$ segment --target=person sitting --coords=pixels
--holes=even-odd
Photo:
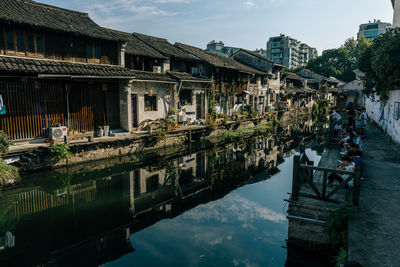
[[[354,163],[355,164],[359,164],[361,168],[361,173],[364,165],[364,163],[362,157],[362,152],[358,150],[359,151],[349,151],[348,153],[348,157],[350,157]]]
[[[335,137],[339,137],[341,132],[342,132],[343,128],[342,129],[342,124],[339,120],[336,125],[334,127],[333,136]]]
[[[335,185],[343,183],[350,175],[346,174],[331,173],[328,177],[328,184],[331,185]],[[354,172],[355,168],[354,169],[354,164],[350,157],[346,156],[345,156],[343,157],[342,158],[342,165],[337,168],[340,170],[345,170],[350,172]],[[348,188],[348,185],[346,185],[345,188]]]

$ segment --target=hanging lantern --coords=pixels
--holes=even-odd
[[[35,80],[34,83],[34,88],[36,89],[40,89],[40,84],[38,80]]]
[[[153,94],[153,93],[152,89],[149,89],[148,92],[148,96],[152,96]]]
[[[108,84],[103,83],[102,86],[102,91],[105,92],[108,90],[107,85]]]

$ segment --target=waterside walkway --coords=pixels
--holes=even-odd
[[[380,131],[370,125],[367,129],[367,137],[364,141],[364,175],[365,179],[361,185],[361,193],[359,210],[352,215],[349,221],[349,260],[359,262],[365,267],[373,267],[380,266],[385,267],[400,266],[400,248],[399,244],[400,236],[400,152]]]

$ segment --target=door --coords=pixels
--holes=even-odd
[[[202,95],[198,93],[196,95],[196,119],[201,119],[202,117],[202,104],[201,106],[202,100]]]
[[[132,123],[132,127],[136,127],[138,126],[137,115],[137,95],[135,94],[131,94],[131,101]]]

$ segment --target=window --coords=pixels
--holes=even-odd
[[[93,58],[93,52],[92,45],[90,44],[88,45],[87,46],[87,58]]]
[[[181,105],[192,105],[192,90],[181,90],[179,94],[179,98]]]
[[[25,55],[26,52],[30,53],[29,55],[35,54],[35,53],[39,54],[43,54],[44,50],[44,40],[42,36],[34,33],[30,33],[19,31],[9,30],[5,30],[6,48],[7,52],[12,53],[12,54],[18,52],[18,54]]]
[[[101,53],[100,54],[100,49],[99,45],[98,45],[94,43],[91,43],[87,45],[87,57],[89,62],[91,62],[100,63]]]
[[[24,38],[23,33],[17,33],[16,35],[17,45],[17,49],[19,52],[23,52],[25,51]]]
[[[157,190],[159,186],[159,175],[157,174],[147,178],[146,181],[146,192],[153,192]]]
[[[9,31],[7,31],[6,34],[6,49],[9,50],[15,50],[14,43],[14,36],[13,32]]]
[[[37,41],[36,39],[37,47],[37,53],[44,53],[44,41],[42,36],[38,35],[37,36]]]
[[[35,53],[35,46],[34,35],[30,34],[28,34],[27,37],[27,51],[31,53]]]
[[[100,47],[98,46],[94,46],[94,58],[99,59],[100,59]]]
[[[145,111],[157,111],[157,96],[155,95],[149,96],[147,93],[144,97],[145,105]]]

